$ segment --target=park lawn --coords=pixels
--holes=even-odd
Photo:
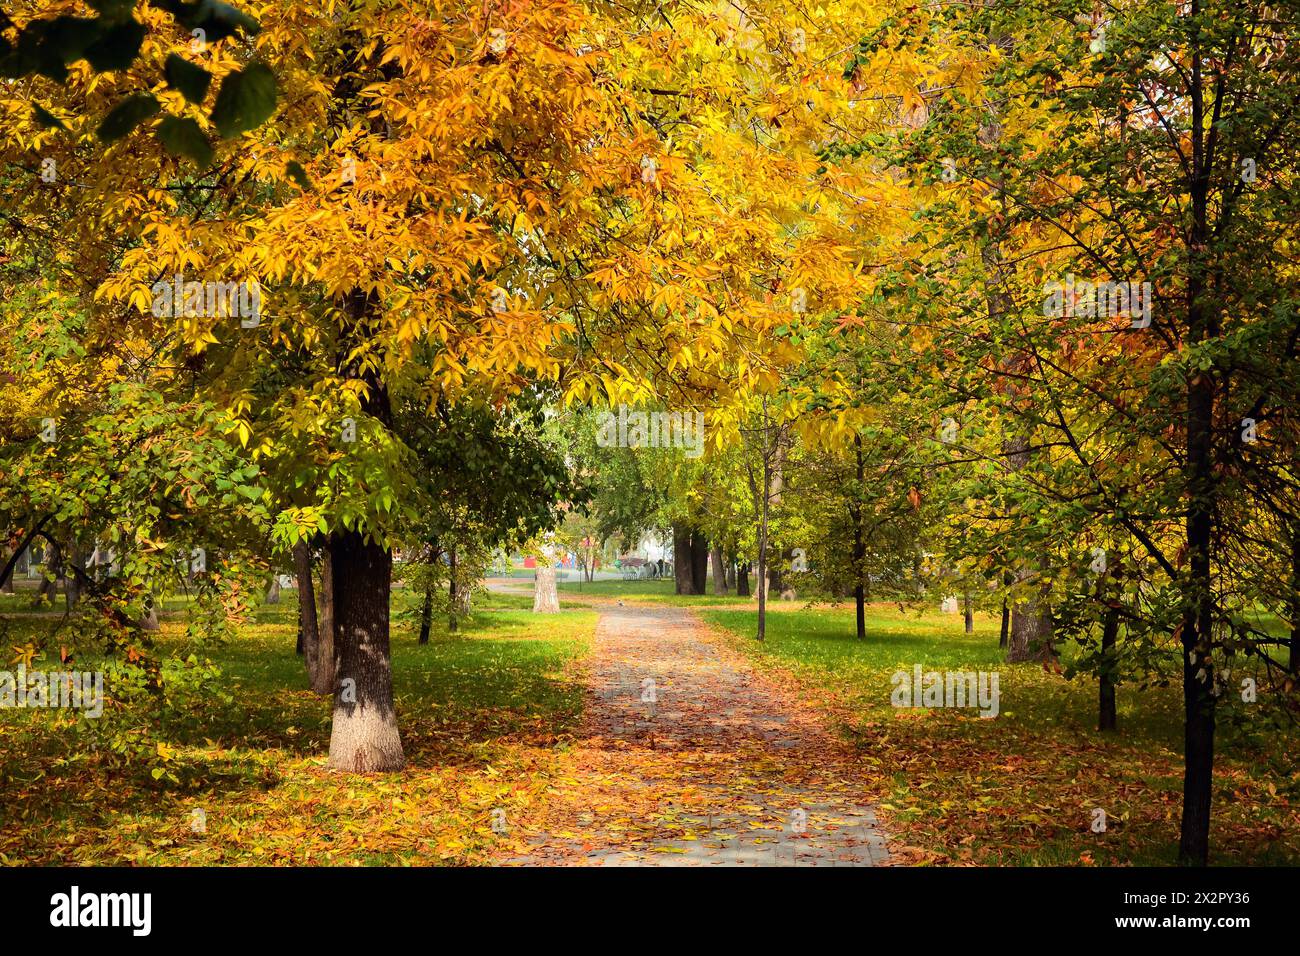
[[[711,593],[695,596],[676,595],[674,582],[670,577],[657,579],[611,580],[587,582],[569,581],[558,583],[558,590],[566,598],[586,596],[624,600],[629,603],[671,605],[689,607],[714,606],[732,606],[743,607],[753,603],[753,597],[738,597],[733,593],[718,595]]]
[[[771,675],[824,705],[836,726],[860,753],[864,773],[880,802],[880,813],[905,862],[971,862],[985,865],[1172,864],[1175,860],[1181,801],[1181,703],[1178,685],[1152,688],[1121,687],[1118,696],[1119,734],[1109,736],[1096,731],[1097,683],[1084,676],[1071,681],[1036,664],[1003,664],[996,618],[977,618],[975,634],[967,636],[958,615],[900,613],[888,606],[872,606],[867,619],[868,639],[856,641],[852,609],[805,609],[769,616],[765,644],[754,641],[756,614],[749,610],[704,610],[702,616]],[[1218,724],[1211,860],[1219,864],[1300,864],[1300,775],[1295,730],[1254,731],[1228,714]],[[893,708],[891,675],[919,663],[926,670],[978,670],[999,672],[1000,715],[986,720],[973,711]],[[1092,833],[1095,807],[1106,811],[1106,832]]]
[[[483,595],[473,617],[451,636],[440,621],[428,646],[418,646],[410,623],[396,620],[392,636],[396,701],[408,766],[402,773],[344,777],[326,770],[331,702],[306,691],[304,666],[294,652],[297,614],[295,593],[287,590],[279,606],[262,605],[233,641],[201,652],[221,667],[230,702],[206,698],[190,709],[165,740],[181,784],[161,785],[145,773],[109,768],[98,755],[79,747],[50,711],[0,710],[0,864],[440,865],[481,863],[512,850],[511,836],[492,833],[492,810],[502,808],[508,821],[542,799],[582,707],[581,662],[590,646],[597,614],[580,609],[542,618],[520,608],[510,595]],[[0,620],[6,660],[13,646],[53,628],[61,614]],[[181,615],[166,614],[154,655],[188,654]],[[196,808],[205,816],[206,834],[191,830]],[[58,636],[52,656],[35,666],[58,670]],[[76,661],[81,670],[93,669],[93,658],[83,651]],[[394,611],[413,602],[400,590],[394,596]]]

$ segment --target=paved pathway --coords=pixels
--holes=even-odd
[[[885,839],[859,789],[863,765],[822,728],[815,713],[754,670],[741,652],[729,648],[684,608],[598,602],[600,616],[588,672],[588,701],[583,723],[568,758],[576,769],[557,788],[545,820],[521,821],[530,834],[533,851],[505,862],[516,865],[850,866],[883,864],[888,858]]]

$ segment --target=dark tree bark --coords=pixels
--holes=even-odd
[[[750,583],[749,584],[750,563],[747,561],[743,562],[737,561],[736,584],[736,592],[738,596],[745,597],[751,596]]]
[[[973,622],[973,606],[970,591],[964,592],[964,616],[965,634],[972,634],[974,629]]]
[[[707,591],[708,563],[709,559],[709,546],[707,538],[703,533],[697,530],[692,530],[691,537],[691,566],[693,593],[697,595],[705,595]]]
[[[338,665],[329,764],[332,768],[352,772],[376,772],[402,769],[405,762],[394,706],[389,638],[389,611],[392,563],[391,552],[375,543],[366,541],[359,532],[344,532],[331,535],[332,580],[334,603],[336,651]]]
[[[689,527],[675,523],[672,527],[675,593],[681,595],[695,595],[692,559],[692,533]]]
[[[1098,727],[1100,731],[1115,731],[1117,727],[1116,698],[1116,688],[1114,672],[1114,652],[1117,640],[1119,621],[1119,608],[1109,608],[1105,616],[1101,644],[1102,660],[1102,669],[1099,682],[1099,720]]]
[[[298,652],[304,655],[310,682],[313,663],[317,663],[319,658],[320,636],[315,597],[315,590],[312,571],[312,558],[311,547],[304,538],[295,544],[292,551],[298,592],[299,616]],[[312,658],[307,660],[307,646],[313,647]]]
[[[1001,625],[999,645],[1000,648],[1006,648],[1008,644],[1010,615],[1010,605],[1005,595],[1002,603],[1001,620]]]
[[[1291,616],[1292,626],[1289,647],[1289,671],[1294,676],[1300,677],[1300,523],[1298,523],[1292,534]]]
[[[737,559],[735,555],[731,555],[727,560],[725,570],[725,586],[727,590],[733,590],[737,587],[736,580]]]
[[[458,603],[457,556],[456,544],[452,544],[448,553],[449,567],[449,618],[448,622],[449,632],[454,633],[458,630],[458,621],[457,617]]]
[[[428,643],[431,631],[433,600],[433,591],[431,587],[425,587],[421,608],[420,626],[418,640],[419,644],[424,645]]]

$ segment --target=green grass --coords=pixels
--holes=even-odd
[[[297,607],[294,592],[285,590],[281,604],[260,606],[235,640],[205,652],[220,668],[228,702],[210,696],[188,703],[183,716],[156,733],[170,750],[180,784],[158,783],[138,767],[120,767],[88,748],[56,712],[0,710],[0,863],[175,864],[429,864],[482,862],[501,846],[488,824],[493,807],[514,812],[543,799],[561,747],[582,711],[582,685],[575,665],[588,649],[597,615],[582,608],[544,617],[522,610],[513,595],[483,595],[473,616],[452,635],[439,620],[428,645],[417,645],[411,624],[396,618],[392,641],[395,697],[408,765],[401,774],[339,775],[326,770],[331,702],[307,691],[303,663],[294,652]],[[59,614],[8,620],[5,651],[20,639],[46,640]],[[188,654],[182,616],[170,613],[151,653],[158,658]],[[198,807],[206,813],[206,835],[191,831],[191,812]],[[90,648],[77,652],[79,668],[93,669],[95,656]],[[412,603],[412,596],[400,590],[394,594],[395,614]],[[35,666],[57,669],[57,647],[53,657]],[[128,727],[133,715],[114,715]]]
[[[728,605],[745,606],[752,603],[752,597],[738,597],[734,594],[718,595],[681,596],[674,593],[673,579],[661,578],[628,581],[614,580],[587,582],[563,582],[558,585],[559,592],[567,596],[584,595],[607,598],[615,598],[634,603],[646,603],[696,607]]]
[[[998,620],[978,618],[975,633],[966,636],[958,615],[901,613],[877,605],[868,616],[866,641],[856,641],[851,609],[797,610],[769,615],[765,644],[755,642],[756,614],[749,610],[705,610],[702,617],[730,633],[734,644],[829,707],[846,738],[860,751],[864,773],[873,780],[886,818],[904,843],[919,848],[919,858],[1025,865],[1095,863],[1168,864],[1174,862],[1181,783],[1181,701],[1178,687],[1120,687],[1118,735],[1098,733],[1096,682],[1083,676],[1071,681],[1036,664],[1005,664],[998,646]],[[1286,731],[1266,730],[1244,703],[1226,705],[1219,729],[1213,843],[1216,863],[1300,863],[1300,772]],[[926,670],[996,671],[999,675],[1000,715],[986,720],[972,711],[891,707],[892,673],[917,665]],[[1091,832],[1094,807],[1107,813],[1107,832]]]

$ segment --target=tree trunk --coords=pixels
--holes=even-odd
[[[674,523],[672,527],[675,593],[679,595],[695,595],[692,559],[692,540],[691,529],[684,525]]]
[[[709,546],[707,538],[703,533],[697,530],[693,530],[691,536],[691,566],[693,593],[697,595],[705,595],[707,591],[707,585],[709,554]]]
[[[428,643],[431,631],[433,600],[433,591],[432,587],[425,587],[422,603],[418,643],[424,645]]]
[[[1115,731],[1117,727],[1115,669],[1115,648],[1118,634],[1119,618],[1118,608],[1111,608],[1107,612],[1104,622],[1101,642],[1102,666],[1099,683],[1099,717],[1098,730],[1103,731]]]
[[[974,629],[973,622],[973,606],[970,591],[964,592],[964,621],[966,634],[972,634]]]
[[[536,571],[535,588],[534,613],[558,613],[560,609],[559,605],[555,566],[549,563],[544,565],[539,564]]]
[[[308,666],[311,689],[316,693],[327,695],[335,693],[335,682],[338,664],[336,646],[334,567],[330,542],[328,538],[322,551],[321,564],[320,611],[318,625],[318,649],[314,668],[309,659]]]
[[[79,545],[74,543],[69,546],[64,569],[65,599],[66,608],[69,612],[74,609],[80,601],[81,593],[81,582],[77,570],[81,567],[82,553]]]
[[[375,543],[366,541],[359,532],[343,532],[331,536],[332,579],[338,668],[329,759],[330,768],[359,773],[400,770],[405,762],[394,706],[389,637],[389,620],[392,562],[391,552]]]
[[[150,596],[147,603],[147,608],[145,613],[139,621],[139,625],[142,630],[149,632],[155,632],[160,630],[160,623],[157,614],[156,603],[152,596]]]
[[[315,591],[312,573],[312,559],[311,548],[306,539],[302,539],[295,544],[292,551],[298,595],[299,617],[298,651],[303,654],[310,684],[313,670],[319,666],[320,644],[320,633],[315,598]]]
[[[4,562],[0,562],[0,592],[11,594],[15,593],[15,587],[14,582],[16,577],[18,560],[9,561],[14,555],[10,554],[5,556]]]
[[[737,586],[737,566],[738,560],[735,555],[731,555],[727,561],[725,569],[725,588],[728,590],[734,590]]]
[[[453,542],[448,552],[449,570],[449,595],[448,608],[449,614],[448,627],[450,633],[455,633],[459,627],[457,618],[458,604],[457,558],[457,548]]]
[[[271,580],[266,593],[265,603],[270,604],[279,604],[281,596],[281,587],[278,573],[273,573]]]
[[[1036,597],[1024,603],[1016,605],[1012,610],[1010,634],[1006,657],[1007,662],[1047,661],[1052,658],[1052,628],[1051,613],[1044,599]]]
[[[713,594],[718,595],[725,595],[727,591],[726,574],[724,566],[722,548],[715,546],[710,550],[710,560],[713,579]]]
[[[751,593],[749,580],[750,562],[742,562],[738,560],[736,574],[736,592],[739,597],[750,597]]]
[[[1289,647],[1289,670],[1291,675],[1300,677],[1300,523],[1297,523],[1292,535],[1291,619],[1292,626]]]

